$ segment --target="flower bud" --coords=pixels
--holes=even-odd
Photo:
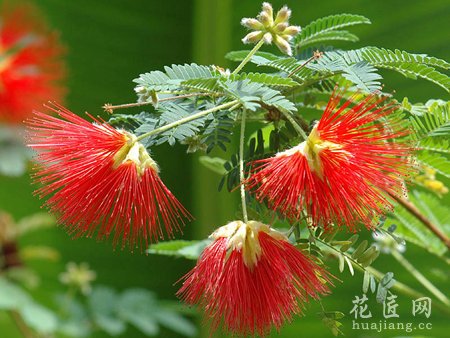
[[[267,2],[264,2],[262,5],[263,12],[266,12],[267,14],[270,18],[271,23],[273,23],[273,8],[271,4]]]
[[[290,44],[282,37],[277,35],[276,34],[274,42],[277,47],[284,53],[290,56],[292,55],[292,52]]]
[[[255,43],[259,41],[263,37],[264,33],[265,32],[259,31],[255,31],[248,33],[242,40],[242,42],[245,44]]]
[[[287,22],[289,19],[291,15],[291,11],[287,6],[283,6],[278,12],[275,20],[275,24]]]
[[[284,36],[290,36],[290,38],[291,38],[297,35],[301,31],[301,27],[299,26],[289,26],[282,32]]]
[[[280,23],[276,25],[273,29],[273,31],[277,34],[283,33],[288,26],[288,24],[286,23]]]
[[[262,23],[257,20],[253,18],[243,18],[241,21],[241,25],[253,30],[262,30],[264,27]]]
[[[273,20],[272,17],[267,14],[267,12],[263,11],[257,16],[258,20],[265,28],[269,28],[272,24]]]
[[[265,43],[267,44],[271,44],[273,40],[273,37],[271,33],[268,32],[264,34],[263,38]]]

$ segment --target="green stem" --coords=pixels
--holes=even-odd
[[[406,199],[402,197],[397,196],[394,194],[390,194],[391,197],[395,199],[398,203],[410,213],[417,219],[421,222],[441,240],[445,244],[448,249],[450,249],[450,238],[438,227],[419,210],[413,203]]]
[[[402,255],[397,251],[393,250],[392,253],[393,257],[408,271],[426,288],[437,298],[443,303],[448,306],[450,306],[450,302],[448,298],[438,289],[419,271]]]
[[[246,202],[244,180],[245,180],[244,173],[244,150],[245,132],[246,114],[246,110],[244,109],[242,110],[241,123],[240,135],[239,150],[239,163],[240,185],[240,190],[242,206],[243,219],[246,224],[248,220]]]
[[[106,104],[103,107],[104,110],[111,113],[115,110],[120,109],[138,107],[146,105],[151,105],[155,103],[153,102],[149,102],[145,101],[147,102],[142,102],[123,104],[116,105]],[[162,102],[174,100],[178,99],[187,98],[198,96],[210,96],[214,94],[208,93],[204,93],[198,92],[200,93],[191,93],[178,95],[164,98],[158,100],[157,102]],[[177,94],[177,92],[166,92],[172,94]],[[160,92],[158,93],[162,93],[164,92]]]
[[[281,112],[285,117],[293,126],[294,128],[303,139],[306,140],[307,138],[307,136],[305,132],[301,127],[295,120],[292,116],[292,115],[287,112],[281,110]]]
[[[264,43],[264,41],[262,38],[254,47],[249,53],[241,62],[237,67],[232,73],[232,76],[240,72],[245,65],[249,62],[252,57],[261,47]]]
[[[195,114],[190,115],[186,117],[163,126],[141,135],[137,137],[137,141],[140,141],[144,139],[153,135],[158,134],[176,127],[183,124],[202,117],[214,112],[225,109],[229,108],[235,105],[240,101],[235,100],[230,102],[217,106],[207,110],[201,111]]]
[[[396,280],[394,286],[393,284],[392,289],[411,298],[415,299],[425,297],[427,296],[415,290],[407,285]],[[379,280],[380,280],[384,277],[383,273],[372,267],[366,267],[365,269]],[[440,303],[433,303],[433,307],[434,306],[442,311],[448,315],[450,314],[450,308]],[[360,271],[364,273],[364,269],[362,269],[358,266],[355,267]]]
[[[350,260],[352,264],[358,271],[363,272],[367,271],[375,277],[379,281],[384,277],[383,273],[370,266],[366,267],[363,266],[353,259],[352,257],[341,252],[337,249],[325,242],[320,239],[315,237],[315,240],[326,246],[331,254],[336,257],[340,254],[345,255]],[[398,281],[395,281],[395,283],[392,287],[392,289],[400,293],[412,298],[421,298],[427,296],[409,287],[409,286]],[[450,315],[450,308],[440,303],[436,303],[435,306],[445,313]]]
[[[24,338],[34,338],[35,336],[33,332],[26,324],[21,316],[17,311],[13,310],[9,310],[9,313],[14,322]]]

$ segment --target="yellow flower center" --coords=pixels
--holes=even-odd
[[[116,168],[123,164],[131,161],[135,163],[137,172],[140,178],[142,176],[147,168],[151,168],[153,170],[158,173],[159,169],[155,161],[151,158],[146,149],[142,144],[138,142],[136,136],[132,134],[125,132],[124,137],[126,138],[126,142],[119,150],[114,157],[114,163],[113,167]]]
[[[279,232],[270,228],[268,225],[255,221],[249,221],[245,223],[241,221],[233,221],[224,226],[221,227],[214,232],[210,237],[214,239],[227,238],[227,249],[230,254],[233,250],[242,252],[244,264],[251,269],[256,265],[261,255],[261,248],[259,240],[259,233],[262,231],[279,240],[287,240],[286,236]]]
[[[346,154],[346,155],[350,156],[350,153],[342,149],[342,145],[321,139],[318,131],[316,126],[315,126],[305,141],[301,143],[297,146],[287,150],[283,152],[278,153],[277,156],[290,156],[297,152],[301,154],[306,157],[310,169],[318,175],[320,179],[323,179],[323,166],[321,158],[321,152],[325,150],[339,151]]]

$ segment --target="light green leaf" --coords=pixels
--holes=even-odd
[[[207,245],[211,243],[211,240],[207,239],[200,241],[192,241],[180,240],[168,241],[155,244],[151,245],[147,251],[148,253],[180,257],[183,257],[189,259],[197,259],[200,255],[203,250]]]
[[[193,64],[173,65],[171,67],[165,66],[165,72],[159,71],[152,71],[148,73],[141,74],[138,78],[133,80],[133,82],[138,83],[137,92],[141,94],[143,90],[150,91],[173,90],[180,87],[181,82],[192,79],[203,78],[209,78],[214,77],[211,67],[199,65],[192,63]]]
[[[229,60],[239,62],[245,59],[248,54],[249,54],[250,50],[242,50],[240,51],[234,51],[230,52],[225,55],[225,58]],[[263,57],[266,59],[270,60],[274,60],[278,58],[278,56],[274,54],[271,53],[259,51],[255,53],[254,57]]]
[[[18,309],[23,307],[32,303],[31,297],[24,291],[19,287],[5,279],[0,277],[0,309]]]
[[[227,161],[223,159],[218,157],[200,156],[199,158],[199,162],[204,166],[214,172],[222,176],[226,174],[227,170],[223,167],[226,162]]]
[[[117,293],[113,289],[106,287],[98,286],[93,289],[91,294],[88,299],[88,303],[92,313],[95,322],[98,326],[100,328],[109,334],[115,336],[125,332],[126,326],[124,322],[114,314],[117,301]]]
[[[159,333],[159,329],[155,314],[159,310],[156,304],[156,299],[152,293],[144,289],[127,289],[119,298],[117,308],[118,313],[120,318],[128,322],[147,335],[154,336]]]
[[[197,334],[197,330],[195,326],[189,321],[177,313],[164,308],[160,308],[155,314],[157,319],[160,324],[174,331],[183,335],[192,337]]]
[[[393,213],[385,222],[385,227],[389,227],[393,224],[397,225],[396,234],[401,235],[405,240],[424,248],[430,252],[438,256],[444,255],[447,251],[446,247],[439,238],[438,238],[415,217],[397,203]],[[443,204],[441,200],[431,194],[417,191],[410,192],[409,198],[412,203],[446,235],[450,237],[450,210],[447,206]]]
[[[19,311],[24,321],[27,325],[35,330],[39,333],[44,334],[49,334],[53,332],[57,329],[58,323],[58,319],[55,313],[44,307],[36,303],[31,303],[26,305],[19,309]]]

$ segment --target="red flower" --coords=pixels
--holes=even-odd
[[[0,28],[0,121],[13,122],[13,123],[22,122],[24,118],[30,115],[33,109],[49,99],[60,101],[64,91],[59,83],[64,76],[64,68],[60,58],[63,52],[55,33],[49,31],[33,6],[26,4],[13,6],[8,2],[2,6],[0,14],[1,23]]]
[[[211,236],[215,240],[203,252],[196,266],[184,278],[184,282],[177,294],[189,304],[198,304],[204,308],[207,317],[212,318],[212,330],[216,330],[222,322],[226,331],[242,335],[253,335],[258,334],[262,336],[269,334],[272,324],[278,330],[284,322],[291,319],[293,314],[301,314],[303,306],[309,297],[316,298],[329,291],[325,283],[330,280],[327,272],[311,261],[292,245],[284,235],[259,222],[251,221],[246,224],[240,221],[234,221],[216,230]]]
[[[345,225],[351,230],[355,230],[356,225],[361,222],[371,229],[377,217],[385,212],[391,206],[387,194],[400,194],[403,190],[403,178],[407,176],[409,167],[408,156],[410,149],[402,137],[408,133],[401,124],[401,120],[391,116],[395,106],[391,105],[378,106],[384,99],[378,99],[374,93],[352,105],[350,100],[339,106],[341,94],[335,90],[320,120],[315,126],[306,141],[293,148],[277,154],[273,157],[257,161],[254,171],[248,180],[247,188],[254,191],[258,200],[266,200],[269,207],[295,219],[301,218],[303,209],[313,225],[323,225],[326,229],[333,223],[338,226]]]
[[[186,218],[191,218],[189,214],[161,181],[157,164],[149,155],[143,145],[136,141],[136,136],[121,130],[117,130],[107,124],[93,118],[94,124],[85,120],[60,106],[56,105],[52,110],[59,116],[55,117],[35,111],[34,117],[27,121],[29,128],[29,145],[38,152],[38,165],[33,179],[44,185],[36,192],[41,198],[52,195],[46,202],[51,212],[58,214],[58,222],[65,225],[69,232],[80,236],[84,235],[91,237],[97,229],[100,240],[114,232],[114,245],[122,238],[122,248],[128,243],[130,248],[163,238],[162,223],[168,236],[173,237],[175,230],[180,231],[179,222]]]

